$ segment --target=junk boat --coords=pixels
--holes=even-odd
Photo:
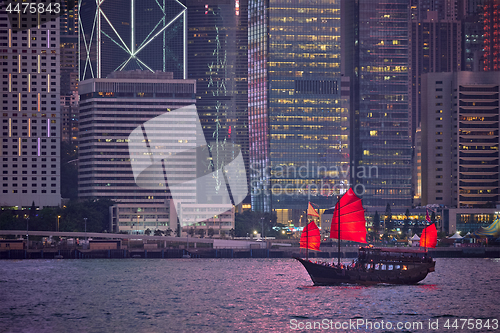
[[[306,259],[296,258],[306,269],[315,285],[360,284],[368,285],[384,283],[391,284],[415,284],[426,278],[427,274],[435,270],[435,262],[427,251],[427,247],[435,247],[437,240],[437,231],[434,224],[429,225],[422,233],[420,245],[426,249],[389,248],[375,248],[371,246],[363,246],[359,248],[358,258],[348,265],[340,264],[340,240],[350,240],[366,244],[366,227],[363,208],[361,201],[350,188],[337,202],[333,216],[330,237],[338,239],[338,265],[322,262],[313,262],[308,259],[308,250],[319,250],[320,236],[319,230],[313,220],[304,229],[301,236],[300,247],[306,249]]]
[[[429,272],[433,272],[435,268],[435,263],[425,250],[420,250],[386,248],[360,247],[358,259],[354,261],[352,265],[335,265],[296,258],[306,269],[315,285],[333,285],[345,283],[354,284],[377,284],[381,283],[396,284],[416,284],[425,278]]]

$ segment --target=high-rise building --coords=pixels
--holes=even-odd
[[[79,88],[80,102],[78,185],[80,198],[107,198],[120,203],[113,222],[118,229],[143,233],[146,228],[175,229],[176,225],[171,225],[171,213],[175,214],[171,209],[169,201],[171,195],[168,188],[154,190],[139,187],[135,182],[128,146],[129,136],[134,129],[139,128],[146,122],[169,111],[195,103],[195,80],[174,80],[172,73],[141,71],[124,71],[113,73],[105,79],[91,79],[80,82]],[[175,132],[163,133],[165,142],[174,143],[182,143],[194,140],[190,134],[197,124],[191,119],[179,119],[180,123],[185,121],[187,125]],[[184,202],[196,204],[196,187],[186,191]],[[185,163],[179,174],[186,175],[190,172],[196,175],[195,163]],[[159,127],[157,133],[162,133]]]
[[[484,71],[500,71],[500,0],[487,0],[484,5],[483,24],[484,22],[484,42],[483,51]]]
[[[78,103],[79,99],[78,92],[78,86],[79,74],[78,70],[79,62],[79,49],[78,20],[78,4],[65,1],[61,3],[63,10],[63,14],[60,18],[61,23],[60,28],[61,37],[60,40],[60,59],[61,105],[61,123],[62,141],[72,144],[77,144],[78,134]]]
[[[37,207],[61,205],[60,182],[60,141],[61,137],[60,124],[60,77],[59,18],[46,22],[30,18],[29,27],[25,15],[11,15],[10,21],[6,12],[0,12],[0,51],[2,55],[1,77],[2,141],[0,152],[2,159],[2,190],[0,194],[0,206],[19,207],[29,207],[34,203]]]
[[[453,20],[438,20],[438,12],[433,12],[427,12],[427,18],[423,20],[412,20],[411,25],[409,50],[410,68],[411,71],[410,82],[411,93],[410,98],[412,121],[412,137],[420,124],[421,118],[420,106],[421,100],[421,75],[425,73],[436,72],[446,72],[461,71],[461,52],[461,25],[459,21]]]
[[[79,10],[78,1],[61,1],[61,10],[62,14],[60,18],[60,28],[62,36],[67,35],[78,35],[78,8]]]
[[[428,18],[429,12],[434,12],[438,15],[437,20],[456,20],[460,18],[462,14],[464,9],[464,5],[463,1],[457,0],[410,0],[411,5],[409,9],[410,9],[410,15],[412,20],[424,20]]]
[[[420,159],[417,156],[417,151],[421,148],[417,146],[416,137],[417,130],[421,125],[422,81],[421,77],[424,73],[460,71],[462,64],[462,23],[453,18],[458,15],[442,15],[451,4],[452,8],[448,11],[453,12],[455,2],[449,3],[442,2],[444,7],[442,12],[429,10],[425,11],[425,14],[413,18],[410,23],[409,64],[410,73],[409,80],[410,93],[409,98],[412,129],[411,127],[412,144],[414,148],[414,154],[412,164],[414,170],[412,182],[413,184],[414,199],[418,201],[422,193],[421,184],[419,176],[422,170],[418,171]],[[418,1],[417,6],[425,7],[427,1]]]
[[[500,70],[500,30],[499,26],[500,16],[500,0],[469,0],[465,9],[465,14],[463,18],[463,70],[472,71],[496,71]]]
[[[78,140],[78,104],[79,98],[78,91],[74,91],[69,95],[61,95],[60,103],[61,113],[61,141],[76,145]]]
[[[465,208],[479,208],[494,207],[499,202],[500,184],[500,156],[498,150],[500,143],[499,129],[500,99],[500,77],[494,73],[461,71],[456,73],[437,73],[425,75],[422,100],[428,100],[423,110],[422,133],[422,204],[440,204]]]
[[[457,207],[493,207],[500,202],[500,159],[499,150],[500,142],[499,137],[500,123],[499,119],[500,111],[500,77],[496,72],[487,73],[459,72],[457,76],[458,102],[458,162],[458,200]]]
[[[80,81],[92,78],[104,78],[114,71],[134,70],[136,69],[154,71],[172,72],[175,79],[182,79],[187,77],[186,55],[187,49],[186,32],[187,28],[186,13],[186,7],[177,0],[168,0],[160,2],[152,0],[129,1],[107,0],[98,3],[94,1],[79,1],[78,13],[79,17],[80,53]]]
[[[75,144],[77,143],[78,133],[78,56],[78,34],[67,34],[61,36],[60,51],[60,63],[61,99],[61,111],[62,141]]]
[[[409,57],[408,53],[410,13],[407,0],[393,0],[382,2],[375,0],[360,0],[357,9],[357,21],[353,21],[355,30],[358,31],[353,47],[357,48],[358,59],[350,68],[346,68],[346,75],[352,78],[353,85],[358,91],[355,99],[359,99],[359,110],[354,110],[357,118],[352,134],[356,136],[355,140],[353,166],[355,170],[366,171],[353,173],[354,181],[364,187],[363,202],[365,206],[385,208],[387,204],[398,207],[412,207],[412,173],[411,116],[409,112]]]
[[[421,205],[437,204],[455,208],[457,204],[457,163],[457,117],[456,111],[457,95],[455,88],[456,74],[449,72],[444,73],[434,73],[422,74],[422,84],[421,95],[422,101],[421,144],[420,148],[421,154]]]
[[[464,18],[462,22],[463,30],[463,35],[462,39],[463,43],[462,62],[462,70],[467,71],[481,71],[483,68],[484,26],[482,18],[482,14],[477,13],[473,13]]]
[[[229,1],[212,0],[208,1],[192,0],[183,1],[188,11],[188,43],[187,52],[188,78],[196,80],[196,106],[207,144],[218,148],[218,144],[231,143],[239,145],[243,154],[246,170],[249,170],[248,155],[248,122],[247,77],[248,73],[247,48],[247,7],[246,0],[233,0]],[[215,168],[219,169],[222,162],[218,155],[218,149],[212,149],[211,158]]]
[[[61,95],[70,95],[78,90],[78,35],[67,35],[65,36],[61,36],[60,50],[60,54],[61,78]]]
[[[335,203],[336,197],[332,195],[347,190],[350,175],[349,164],[350,153],[348,141],[349,129],[349,79],[341,77],[340,58],[340,1],[320,0],[312,2],[308,1],[254,0],[248,2],[248,48],[248,91],[251,191],[253,209],[259,211],[276,211],[280,222],[287,223],[293,219],[298,225],[297,214],[306,209],[308,200],[328,208]]]

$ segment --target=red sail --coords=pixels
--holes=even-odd
[[[330,238],[339,239],[339,204],[340,202],[340,239],[363,243],[367,243],[366,238],[366,223],[364,213],[364,209],[362,205],[361,199],[357,197],[351,187],[341,198],[340,201],[336,204],[331,225]]]
[[[320,231],[314,221],[312,221],[304,228],[301,235],[300,244],[300,248],[305,248],[307,249],[319,251],[320,249]]]
[[[420,247],[422,247],[435,248],[437,243],[437,230],[434,223],[424,229],[421,236],[420,241]]]
[[[308,216],[312,216],[319,217],[319,216],[318,212],[314,209],[310,202],[309,201],[307,213]]]

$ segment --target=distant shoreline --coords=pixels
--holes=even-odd
[[[210,248],[186,249],[172,249],[110,249],[92,250],[70,249],[52,249],[6,250],[0,251],[0,259],[13,259],[17,260],[24,259],[132,259],[136,258],[151,259],[200,258],[223,258],[227,259],[250,258],[291,258],[295,256],[305,257],[305,251],[300,252],[298,248],[291,248],[267,249],[263,248],[255,249],[214,249]],[[430,254],[433,258],[500,258],[500,247],[450,247],[448,248],[437,248],[428,250]],[[337,258],[337,251],[333,250],[317,252],[310,251],[308,256],[312,259],[328,259]],[[351,247],[341,247],[341,258],[353,258],[357,257],[357,252]]]

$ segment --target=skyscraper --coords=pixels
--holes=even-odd
[[[409,59],[410,67],[410,84],[411,94],[409,99],[411,107],[412,123],[411,135],[414,136],[416,129],[420,124],[421,118],[420,103],[421,105],[421,75],[425,73],[436,72],[446,72],[461,71],[462,40],[461,23],[455,20],[442,20],[438,19],[438,12],[434,11],[429,11],[426,18],[422,20],[412,20],[410,28]]]
[[[426,103],[423,113],[422,131],[423,135],[422,155],[422,204],[440,204],[465,208],[493,208],[500,199],[499,156],[498,148],[500,144],[499,135],[500,83],[499,76],[494,73],[462,71],[463,72],[426,74],[423,80],[423,99]]]
[[[483,18],[484,28],[484,48],[483,46],[484,54],[484,71],[500,71],[500,0],[486,0],[484,6],[484,14]]]
[[[483,4],[484,0],[479,0],[477,1],[469,1],[467,7],[466,14],[462,19],[463,34],[462,41],[463,46],[462,61],[462,70],[467,71],[479,71],[483,70],[483,57],[484,37]]]
[[[0,195],[0,206],[30,207],[34,201],[35,206],[57,206],[61,205],[60,182],[60,121],[59,46],[59,18],[46,22],[29,19],[29,26],[25,15],[12,15],[9,20],[6,12],[0,12],[0,51],[2,55],[1,105],[3,129],[1,133],[2,143],[0,150],[2,158],[2,191]]]
[[[382,2],[375,0],[360,0],[357,11],[358,20],[354,29],[359,29],[357,44],[359,55],[357,67],[346,68],[346,74],[353,78],[353,83],[359,90],[359,119],[353,132],[356,137],[354,164],[356,169],[365,168],[377,171],[353,174],[356,183],[364,187],[363,203],[367,206],[384,207],[388,204],[400,207],[410,207],[412,202],[411,174],[412,176],[411,118],[409,113],[408,90],[408,78],[409,74],[408,51],[409,8],[407,0],[393,0]]]
[[[95,1],[86,0],[79,2],[78,12],[80,16],[79,24],[80,44],[80,81],[92,78],[104,78],[114,71],[133,70],[138,69],[142,70],[172,72],[176,79],[186,78],[187,74],[186,57],[186,7],[177,0],[166,0],[161,2],[150,0],[130,0],[126,1],[110,0],[104,0],[97,5]]]
[[[196,79],[196,106],[207,143],[216,147],[220,144],[231,143],[239,145],[243,153],[246,169],[249,170],[248,155],[248,123],[247,76],[248,72],[247,49],[247,7],[246,0],[238,0],[224,1],[214,0],[208,1],[188,0],[184,2],[188,11],[188,47],[187,51],[188,79]],[[219,169],[221,162],[217,148],[213,149],[211,156],[215,168]]]
[[[323,206],[333,205],[335,199],[330,195],[347,190],[349,175],[349,147],[348,143],[349,123],[348,103],[349,99],[348,80],[340,77],[340,2],[323,0],[293,2],[277,0],[264,1],[255,0],[248,3],[249,20],[248,83],[250,161],[252,208],[258,211],[277,211],[279,220],[286,223],[292,218],[293,210],[305,210],[308,199]]]
[[[78,4],[76,4],[74,0],[68,1],[61,1],[62,11],[61,9],[62,14],[60,20],[60,25],[61,35],[78,35]]]
[[[464,1],[458,0],[410,0],[408,5],[412,4],[409,9],[410,9],[410,16],[412,20],[418,20],[422,21],[428,18],[428,13],[433,12],[437,14],[437,20],[455,20],[459,19],[463,12],[465,6]]]
[[[456,72],[443,72],[441,73],[426,73],[421,76],[422,87],[421,92],[422,100],[421,147],[421,191],[422,205],[437,204],[452,207],[457,206],[457,114],[453,111],[457,109],[455,96],[457,98],[456,85]]]
[[[135,181],[128,146],[129,136],[134,129],[141,126],[147,121],[181,107],[195,103],[195,80],[174,80],[172,73],[151,73],[147,71],[122,71],[113,73],[107,79],[93,79],[82,81],[79,86],[80,102],[79,153],[79,173],[78,177],[79,197],[84,199],[91,198],[99,198],[110,199],[120,203],[118,216],[114,223],[122,230],[144,232],[145,228],[175,229],[176,225],[169,225],[171,213],[169,200],[171,196],[168,188],[155,190],[139,187]],[[178,131],[165,133],[163,137],[169,144],[181,146],[193,141],[192,130],[197,124],[193,119],[187,119],[183,128]],[[191,161],[180,168],[182,175],[196,174],[196,164]],[[186,189],[185,203],[196,203],[196,187]],[[156,134],[164,130],[158,126]],[[185,120],[180,119],[179,123]]]

